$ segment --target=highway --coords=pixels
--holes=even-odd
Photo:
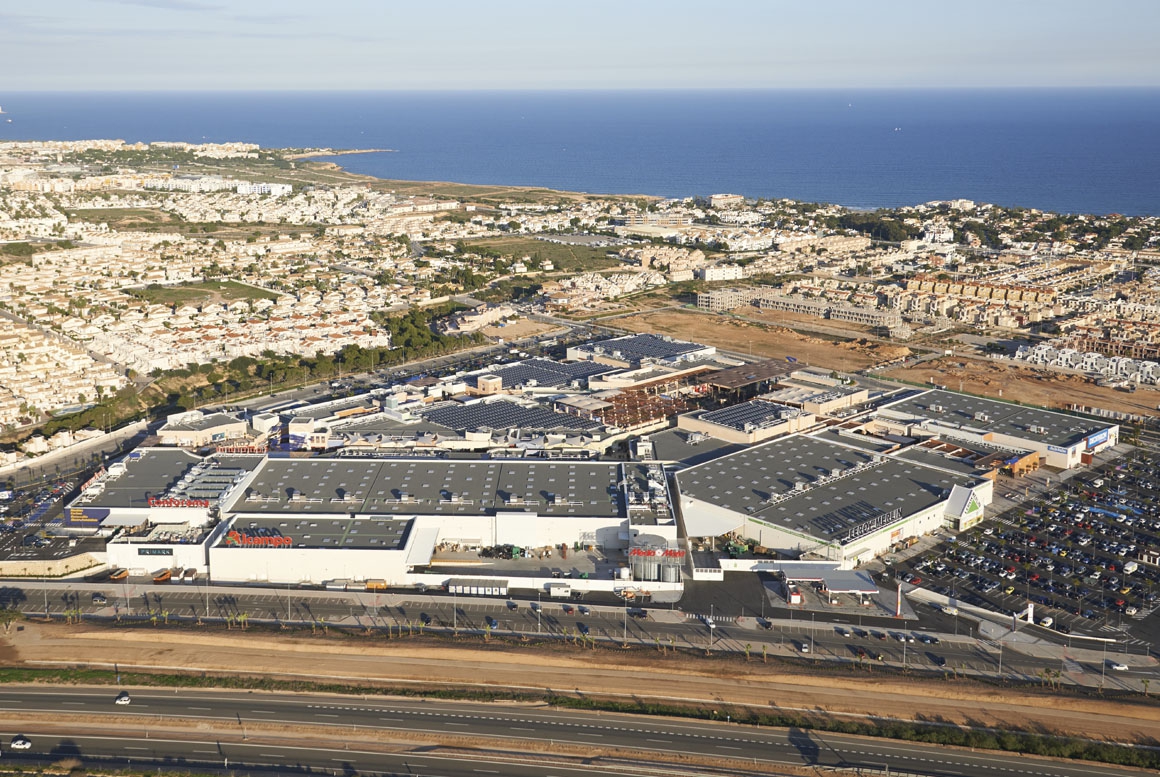
[[[365,773],[445,775],[503,774],[507,775],[628,774],[626,766],[600,763],[606,758],[626,759],[623,749],[633,750],[632,760],[694,758],[717,762],[732,774],[744,773],[746,766],[767,771],[778,766],[803,765],[873,769],[946,777],[1109,777],[1140,773],[1136,770],[1043,760],[1006,753],[991,753],[791,729],[760,728],[723,721],[696,721],[497,704],[192,690],[168,691],[131,689],[131,705],[113,705],[116,689],[50,689],[9,687],[0,690],[0,742],[5,760],[40,762],[68,757],[113,759],[117,763],[166,764],[174,768],[217,767],[244,772],[262,768],[332,770],[347,774]],[[465,761],[430,749],[429,743],[478,748],[497,756],[533,747],[532,764],[492,763],[478,756]],[[386,742],[407,740],[425,743],[408,752],[384,753]],[[11,737],[21,733],[33,742],[30,750],[18,752],[7,747]],[[596,759],[594,763],[567,768],[570,755]],[[12,729],[13,720],[21,721],[21,731]],[[58,731],[73,725],[77,733]]]

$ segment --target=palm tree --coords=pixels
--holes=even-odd
[[[744,647],[746,659],[746,663],[750,661],[750,657],[751,645],[747,642]]]
[[[762,657],[763,663],[767,663],[767,646],[763,644],[762,647]]]

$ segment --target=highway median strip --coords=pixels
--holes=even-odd
[[[0,684],[36,683],[110,685],[116,684],[179,688],[224,688],[299,693],[321,693],[353,696],[404,697],[491,702],[544,703],[558,708],[717,721],[727,716],[734,723],[766,727],[793,728],[1017,753],[1156,769],[1160,768],[1160,748],[1087,740],[1028,731],[998,731],[953,725],[880,719],[842,720],[823,713],[813,714],[788,711],[772,711],[730,704],[698,705],[639,701],[626,702],[591,696],[574,696],[552,692],[506,691],[500,689],[396,687],[281,680],[251,676],[222,676],[207,672],[196,675],[173,673],[121,673],[92,669],[22,669],[0,668]]]

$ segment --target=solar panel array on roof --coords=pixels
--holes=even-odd
[[[785,419],[800,416],[800,411],[783,405],[759,399],[703,414],[700,420],[742,431],[774,427]]]
[[[505,365],[489,370],[487,374],[501,377],[504,387],[512,387],[533,385],[549,387],[565,386],[575,381],[586,384],[586,379],[591,376],[613,371],[613,367],[592,362],[581,362],[565,364],[546,359],[534,359],[514,364]],[[475,380],[482,376],[475,376]]]
[[[516,428],[528,430],[555,430],[594,431],[601,428],[603,424],[566,414],[558,413],[537,407],[527,407],[507,401],[473,405],[442,404],[424,413],[424,417],[432,422],[457,431],[472,431],[484,429],[501,430]]]
[[[659,360],[670,359],[694,352],[703,350],[707,347],[700,344],[677,340],[653,334],[639,334],[630,336],[612,339],[592,344],[582,349],[598,355],[610,355],[634,362],[638,362],[649,359]]]

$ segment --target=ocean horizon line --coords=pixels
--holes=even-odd
[[[213,87],[118,89],[86,89],[64,88],[16,89],[0,87],[0,95],[39,95],[62,94],[89,96],[99,95],[230,94],[306,94],[310,95],[395,94],[557,94],[588,93],[592,94],[673,93],[722,94],[777,93],[787,94],[860,92],[889,94],[963,92],[999,93],[1024,92],[1058,92],[1062,93],[1150,91],[1160,92],[1160,85],[1007,85],[888,86],[714,86],[554,87],[507,87],[481,88],[459,87],[415,87],[359,88],[329,87],[298,88],[264,87],[222,88]]]

